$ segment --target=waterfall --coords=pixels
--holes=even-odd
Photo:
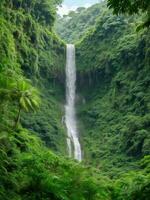
[[[66,71],[66,96],[65,115],[65,121],[67,129],[67,143],[69,155],[71,157],[73,156],[76,160],[81,161],[82,159],[81,151],[81,147],[78,136],[77,124],[76,120],[75,107],[76,86],[76,73],[75,54],[75,46],[71,44],[67,44]]]

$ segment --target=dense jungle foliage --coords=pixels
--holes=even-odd
[[[65,152],[65,145],[64,141],[65,135],[64,128],[60,123],[62,114],[61,103],[60,99],[64,99],[64,87],[59,84],[64,77],[65,53],[65,47],[64,42],[60,41],[52,30],[52,26],[54,22],[56,11],[56,6],[52,0],[48,1],[20,1],[15,0],[13,1],[1,1],[0,28],[0,50],[1,82],[4,86],[6,94],[1,107],[3,109],[1,118],[4,120],[0,122],[1,131],[11,129],[14,125],[19,107],[20,95],[29,95],[25,93],[31,93],[31,100],[33,94],[31,85],[38,88],[41,98],[41,103],[40,108],[36,114],[33,113],[27,114],[21,111],[21,118],[22,126],[38,134],[46,143],[49,146],[54,150],[63,153]],[[25,111],[27,111],[26,106],[31,107],[28,111],[32,110],[32,106],[26,98],[24,103],[22,102]],[[17,93],[18,97],[13,97],[15,91]],[[6,105],[7,96],[10,97]],[[60,93],[56,97],[56,93]]]
[[[139,169],[139,161],[145,156],[150,155],[150,109],[149,105],[150,99],[150,35],[149,28],[145,28],[148,24],[149,13],[147,12],[149,5],[148,1],[144,10],[139,3],[131,8],[127,1],[121,1],[129,6],[126,10],[122,10],[124,5],[118,0],[113,8],[114,1],[108,1],[93,6],[87,9],[82,8],[68,14],[59,19],[57,23],[62,20],[62,25],[59,27],[56,26],[56,30],[66,42],[76,42],[76,48],[78,95],[78,117],[81,140],[83,146],[84,156],[84,163],[94,165],[110,177],[118,177],[123,171],[128,173],[132,176],[129,171]],[[114,9],[114,13],[130,13],[128,14],[136,13],[136,15],[121,15],[115,16],[106,6],[107,4]],[[94,17],[93,13],[98,13]],[[132,12],[133,7],[136,9]],[[69,29],[64,28],[69,26]],[[92,22],[90,27],[91,20]]]
[[[83,37],[85,32],[90,28],[94,27],[98,16],[100,15],[102,7],[100,4],[96,4],[88,8],[80,7],[75,11],[71,11],[68,15],[63,15],[65,16],[61,17],[58,15],[55,23],[55,29],[57,33],[65,42],[70,43],[74,43],[79,39]]]
[[[53,32],[57,8],[62,0],[1,0],[0,5],[0,200],[149,200],[150,192],[150,142],[149,133],[150,117],[149,112],[150,106],[149,102],[150,68],[149,29],[144,29],[137,33],[136,29],[145,18],[145,14],[133,17],[115,16],[106,8],[105,3],[99,4],[88,9],[79,8],[77,12],[58,20],[65,26],[75,22],[78,26],[69,28],[69,42],[80,40],[77,44],[78,106],[78,116],[80,120],[79,126],[81,134],[81,141],[84,153],[84,160],[82,164],[66,157],[66,129],[61,120],[64,114],[65,88],[65,43]],[[61,35],[64,40],[68,30]]]
[[[137,16],[133,17],[117,16],[112,15],[111,10],[103,10],[97,21],[95,28],[88,31],[86,35],[77,43],[77,53],[78,87],[83,103],[78,110],[81,121],[83,121],[82,133],[84,146],[85,156],[86,158],[105,170],[109,172],[112,166],[111,174],[115,168],[115,165],[118,168],[122,167],[128,170],[128,169],[136,166],[136,161],[140,159],[146,155],[150,154],[150,137],[149,133],[150,129],[150,109],[149,105],[150,97],[150,46],[149,39],[150,35],[148,29],[144,29],[139,32],[136,32],[136,28],[144,16]],[[99,163],[99,159],[101,159],[100,165]]]

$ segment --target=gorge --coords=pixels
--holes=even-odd
[[[57,11],[62,2],[61,0],[0,0],[0,7],[0,200],[136,200],[149,200],[150,192],[150,58],[149,1],[134,0],[130,2],[125,0],[104,0],[87,8],[81,7],[63,16],[59,16]]]

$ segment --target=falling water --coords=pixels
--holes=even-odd
[[[68,139],[67,137],[67,142],[69,154],[70,158],[72,156],[79,161],[83,160],[82,159],[81,151],[81,147],[78,136],[78,133],[76,121],[75,108],[76,82],[76,74],[75,55],[75,46],[71,44],[67,44],[67,52],[66,75],[66,97],[65,116],[65,121],[67,129]]]

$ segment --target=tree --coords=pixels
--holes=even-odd
[[[18,104],[18,112],[14,127],[16,128],[17,127],[20,120],[21,109],[27,112],[32,111],[34,111],[39,107],[40,103],[39,93],[38,90],[30,85],[29,81],[25,80],[21,81],[20,79],[17,83],[15,90],[14,97],[15,97]]]
[[[3,103],[7,104],[7,102],[8,102],[14,105],[17,103],[18,108],[18,112],[17,117],[15,121],[15,128],[17,127],[20,120],[21,109],[27,112],[32,111],[34,111],[39,107],[40,103],[40,99],[38,90],[34,87],[33,87],[28,79],[26,79],[20,75],[19,76],[12,72],[12,70],[7,70],[7,71],[0,74],[0,103]],[[9,74],[11,71],[11,75],[9,77]]]
[[[149,0],[108,0],[108,6],[109,8],[113,8],[115,14],[119,14],[124,13],[131,14],[129,15],[136,14],[142,12],[146,13],[147,15],[147,17],[142,26],[145,27],[149,27],[150,25],[150,4]]]

